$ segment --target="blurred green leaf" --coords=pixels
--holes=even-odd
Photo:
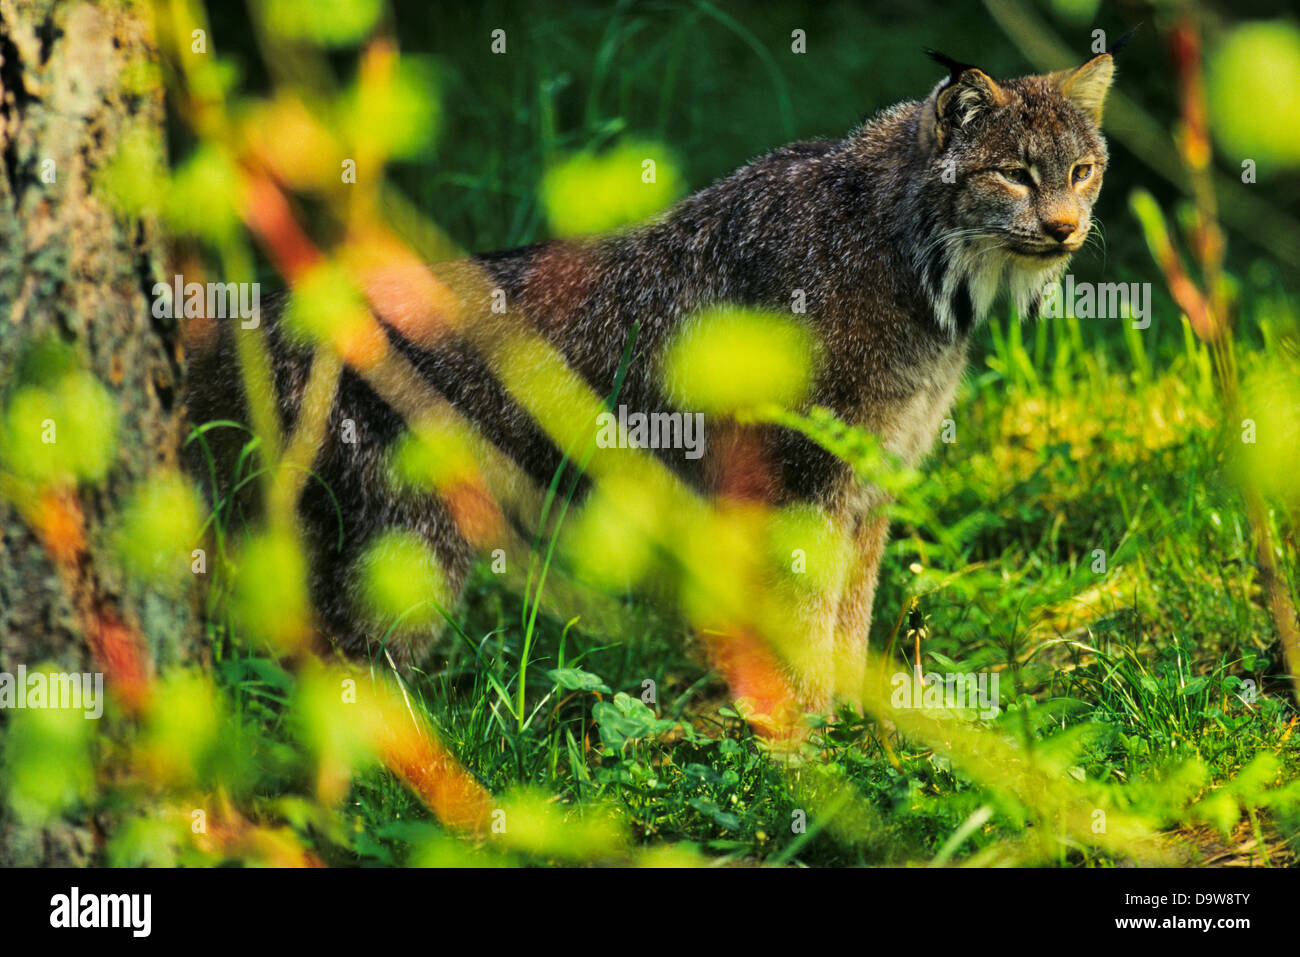
[[[383,0],[264,0],[263,11],[267,28],[272,32],[287,39],[302,41],[328,47],[354,45],[364,39],[374,27],[384,10]]]
[[[815,341],[806,324],[775,313],[726,307],[707,309],[686,325],[667,349],[664,361],[664,377],[670,395],[681,409],[711,413],[726,413],[752,409],[771,403],[787,407],[798,406],[812,383]]]
[[[1275,168],[1300,166],[1300,136],[1287,118],[1300,115],[1300,86],[1295,79],[1300,75],[1300,30],[1292,23],[1276,20],[1248,22],[1232,29],[1210,59],[1208,89],[1213,131],[1235,168],[1245,159],[1256,160],[1261,176],[1276,172]]]
[[[382,626],[395,625],[400,630],[428,627],[440,618],[438,607],[449,604],[450,597],[443,572],[434,553],[422,539],[410,532],[389,531],[380,535],[368,547],[358,563],[364,597],[369,611]]]
[[[569,690],[586,691],[593,691],[607,694],[612,693],[610,688],[596,675],[578,668],[562,668],[547,671],[547,676],[561,687]]]
[[[684,192],[685,186],[671,153],[661,143],[626,141],[601,154],[583,153],[566,158],[547,168],[540,189],[542,203],[556,236],[573,236],[601,232],[643,220],[671,204]]]

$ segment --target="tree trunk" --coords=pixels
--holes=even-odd
[[[43,663],[71,672],[104,672],[111,688],[125,652],[142,677],[158,665],[193,658],[198,647],[197,608],[188,597],[165,596],[121,574],[109,541],[123,501],[143,478],[177,464],[182,369],[175,321],[152,318],[150,296],[154,281],[166,281],[158,226],[117,214],[96,183],[134,123],[162,129],[162,91],[142,86],[134,63],[157,63],[147,23],[125,2],[71,3],[54,0],[0,0],[0,403],[10,399],[19,360],[30,343],[55,338],[72,345],[81,362],[108,390],[120,419],[111,466],[103,479],[67,490],[65,514],[85,524],[63,554],[31,512],[0,495],[0,673]],[[37,829],[22,827],[0,799],[0,866],[93,863],[96,850],[89,820],[71,820]],[[0,710],[0,735],[8,728]]]

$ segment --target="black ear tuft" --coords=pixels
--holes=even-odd
[[[1105,52],[1113,56],[1117,55],[1121,51],[1130,44],[1141,27],[1143,23],[1139,23],[1123,35],[1113,43],[1108,46]]]
[[[924,53],[950,71],[949,82],[954,82],[965,71],[978,68],[973,64],[960,62],[938,51],[928,48],[923,48]]]

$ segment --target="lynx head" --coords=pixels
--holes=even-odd
[[[924,193],[930,198],[921,217],[931,226],[929,237],[917,247],[917,265],[941,326],[954,333],[963,332],[986,312],[1005,283],[1023,316],[1035,313],[1045,285],[1059,279],[1070,257],[1086,240],[1109,154],[1099,128],[1105,96],[1115,72],[1111,53],[1104,53],[1069,71],[997,82],[979,69],[932,53],[952,71],[921,106],[917,135],[926,166]]]

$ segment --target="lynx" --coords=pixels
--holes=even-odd
[[[449,283],[468,270],[505,295],[505,312],[482,311],[474,334],[450,334],[434,342],[414,341],[390,323],[387,341],[498,450],[543,489],[561,464],[561,452],[498,379],[479,346],[527,323],[601,396],[610,394],[634,323],[637,356],[657,355],[691,316],[719,303],[789,312],[793,290],[803,290],[807,309],[798,316],[820,341],[820,361],[808,401],[876,434],[884,447],[909,464],[926,455],[955,397],[972,332],[1005,292],[1023,317],[1036,314],[1045,285],[1057,281],[1088,235],[1109,155],[1099,127],[1114,62],[1106,52],[1069,71],[997,81],[978,68],[935,56],[950,69],[925,98],[887,108],[843,139],[794,143],[769,153],[680,202],[650,223],[612,235],[572,241],[552,241],[430,268]],[[357,610],[354,563],[377,533],[395,526],[416,531],[430,545],[453,589],[461,587],[476,555],[444,503],[434,496],[396,495],[382,478],[386,451],[405,429],[402,416],[358,375],[345,368],[314,468],[325,482],[307,484],[299,508],[312,552],[310,582],[321,630],[354,656],[375,652],[381,635]],[[883,494],[859,482],[848,466],[795,431],[770,425],[756,429],[763,467],[746,476],[722,475],[716,464],[726,430],[709,422],[704,456],[659,453],[678,475],[701,491],[780,506],[810,502],[852,541],[853,565],[836,588],[801,608],[804,660],[863,660],[888,521],[877,511]],[[193,422],[246,417],[232,339],[246,331],[225,327],[216,347],[191,355],[189,413]],[[273,317],[266,322],[279,405],[286,424],[295,421],[312,360]],[[629,364],[618,402],[645,415],[694,412],[673,407],[650,361]],[[789,680],[804,708],[825,708],[835,697],[853,697],[853,681],[792,664]],[[389,645],[399,661],[409,661],[427,642],[417,634]],[[340,439],[346,421],[362,439],[353,445]]]

